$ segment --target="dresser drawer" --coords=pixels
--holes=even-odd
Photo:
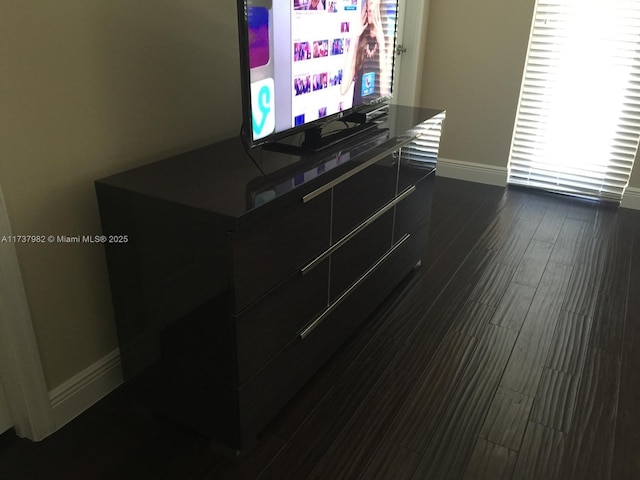
[[[392,247],[392,239],[394,212],[392,208],[352,238],[331,255],[331,261],[330,301],[334,300],[355,282],[362,274]]]
[[[327,306],[327,290],[329,270],[328,258],[306,275],[296,273],[283,283],[253,304],[233,320],[236,326],[237,348],[238,384],[242,385],[248,378],[263,366],[274,355],[296,336],[301,329]]]
[[[332,242],[336,242],[364,220],[392,199],[396,193],[398,166],[397,162],[392,155],[388,155],[336,186],[333,192],[333,205]]]
[[[298,270],[304,264],[327,248],[329,244],[331,213],[331,192],[327,191],[305,203],[301,198],[294,198],[286,204],[272,209],[270,205],[263,209],[270,212],[261,215],[252,221],[243,222],[233,236],[233,313],[237,314],[268,291]]]
[[[247,413],[241,420],[242,438],[251,438],[262,429],[278,410],[283,407],[307,381],[334,353],[341,344],[361,325],[380,303],[412,269],[416,253],[419,249],[421,234],[415,240],[411,237],[401,244],[367,277],[329,313],[308,335],[293,340],[258,373],[251,378],[238,392],[240,411]],[[372,302],[372,297],[378,300]]]
[[[321,325],[306,338],[295,338],[259,372],[241,387],[238,392],[239,409],[243,414],[241,421],[241,439],[252,439],[268,422],[300,389],[311,377],[323,365],[366,318],[361,312],[368,315],[376,302],[371,302],[367,292],[362,292],[363,295],[354,296],[343,303],[324,320]]]

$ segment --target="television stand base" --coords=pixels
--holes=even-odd
[[[343,117],[344,121],[362,124],[384,119],[388,115],[389,109],[389,105],[384,105],[372,110],[361,112],[355,112]]]
[[[337,130],[327,133],[323,133],[321,127],[310,129],[304,132],[304,139],[300,145],[296,145],[284,142],[275,142],[264,145],[262,149],[293,155],[304,156],[312,153],[316,153],[337,145],[343,142],[347,145],[360,136],[369,133],[378,133],[384,130],[379,127],[381,122],[371,122],[367,123],[363,123]]]

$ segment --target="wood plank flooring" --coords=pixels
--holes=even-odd
[[[522,479],[571,480],[575,479],[622,480],[640,478],[640,213],[587,201],[517,189],[505,189],[437,177],[428,255],[422,266],[403,283],[262,433],[254,447],[237,461],[216,454],[205,441],[143,409],[121,388],[57,433],[39,444],[18,439],[11,433],[0,436],[0,479],[118,479],[337,480]]]

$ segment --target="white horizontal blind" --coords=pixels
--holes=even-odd
[[[561,193],[620,201],[628,183],[640,136],[640,0],[537,0],[509,161],[509,183],[540,188]]]

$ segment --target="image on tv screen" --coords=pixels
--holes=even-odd
[[[242,60],[248,63],[250,87],[251,133],[254,141],[358,106],[377,102],[390,97],[392,85],[397,9],[397,0],[246,0],[248,50]]]

